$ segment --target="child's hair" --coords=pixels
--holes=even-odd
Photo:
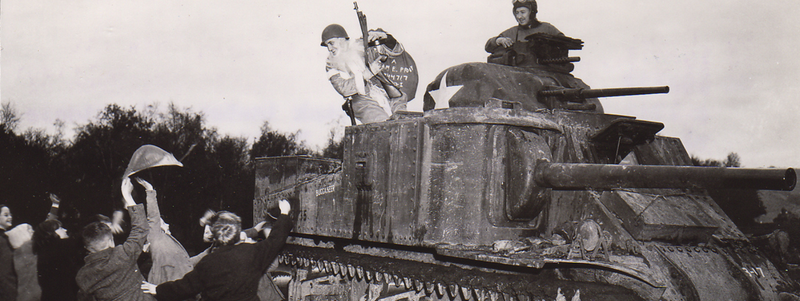
[[[36,254],[42,250],[48,247],[54,241],[60,239],[59,235],[55,231],[62,227],[62,223],[56,219],[49,219],[51,220],[46,220],[40,223],[35,230],[32,238],[34,242],[33,247],[33,252]]]
[[[91,223],[84,227],[82,234],[84,243],[87,249],[91,250],[94,249],[98,249],[96,246],[107,239],[113,239],[113,236],[111,230],[108,225],[100,221],[96,221]]]
[[[101,214],[96,214],[95,216],[97,220],[98,221],[103,222],[107,224],[111,224],[112,220],[108,216]]]
[[[204,215],[200,218],[199,222],[201,227],[209,226],[213,223],[212,219],[214,219],[216,215],[216,212],[210,209],[209,209],[205,211]]]
[[[240,239],[241,225],[241,218],[235,214],[227,211],[221,211],[216,213],[212,219],[211,229],[214,242],[219,245],[232,245],[238,243]]]

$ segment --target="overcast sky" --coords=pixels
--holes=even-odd
[[[53,122],[61,118],[70,128],[94,119],[107,103],[143,108],[156,102],[163,109],[170,103],[205,113],[207,125],[232,136],[255,138],[264,120],[280,131],[295,132],[312,147],[324,145],[331,127],[350,123],[340,108],[343,99],[332,89],[324,74],[325,48],[319,46],[321,30],[330,23],[341,23],[353,37],[360,33],[352,1],[276,1],[74,0],[68,1],[0,0],[0,59],[0,100],[12,103],[22,115],[21,129],[32,127],[54,131]],[[573,74],[594,88],[669,85],[670,94],[608,98],[603,101],[606,112],[665,123],[661,135],[680,137],[689,153],[702,158],[724,159],[729,152],[738,152],[745,167],[800,167],[800,130],[797,119],[800,115],[800,4],[790,0],[670,1],[613,0],[609,1],[539,0],[539,19],[556,25],[565,35],[584,40],[584,49],[570,54],[582,57]],[[485,60],[484,42],[514,24],[510,0],[454,1],[420,0],[391,1],[361,0],[358,6],[367,16],[371,28],[381,27],[401,41],[418,64],[420,83],[417,97],[408,107],[421,112],[423,88],[448,66]]]

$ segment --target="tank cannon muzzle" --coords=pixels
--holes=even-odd
[[[654,87],[640,87],[618,88],[594,89],[571,88],[561,89],[555,89],[543,90],[539,92],[540,96],[546,97],[551,96],[566,99],[580,99],[606,97],[638,95],[669,93],[669,86],[656,86]]]
[[[712,188],[735,189],[777,190],[789,191],[794,189],[797,180],[795,171],[791,168],[781,169],[761,169],[683,166],[649,165],[626,165],[540,162],[535,166],[534,177],[536,184],[542,187],[567,190],[590,189],[643,188]]]

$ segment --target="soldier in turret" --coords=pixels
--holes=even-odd
[[[508,64],[508,55],[518,42],[525,42],[526,37],[532,34],[543,33],[555,36],[564,36],[564,34],[555,27],[549,23],[540,21],[535,17],[538,11],[536,0],[513,0],[513,13],[519,25],[510,28],[502,32],[499,36],[490,38],[486,43],[485,50],[491,54],[488,59],[488,62],[493,63]]]

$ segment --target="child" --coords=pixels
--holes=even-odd
[[[144,278],[138,269],[137,260],[142,251],[147,236],[148,228],[143,205],[135,203],[131,195],[133,188],[130,178],[125,178],[122,183],[121,188],[126,209],[130,212],[132,223],[132,228],[127,240],[120,247],[115,247],[111,230],[107,225],[101,222],[92,222],[83,229],[83,236],[85,248],[91,253],[85,257],[85,264],[78,272],[76,279],[82,293],[93,296],[95,300],[154,300],[151,295],[143,293],[140,286]]]
[[[144,281],[141,286],[142,290],[157,296],[159,300],[180,300],[194,296],[200,292],[203,300],[259,300],[257,293],[259,281],[282,248],[292,227],[292,220],[288,215],[291,208],[288,201],[282,199],[279,203],[281,214],[267,239],[253,244],[244,243],[240,244],[241,220],[237,215],[225,211],[217,213],[211,227],[215,248],[199,262],[192,271],[188,273],[181,279],[164,283],[158,286]]]
[[[17,276],[14,267],[13,250],[5,230],[11,230],[12,224],[12,215],[9,208],[6,205],[0,204],[0,300],[7,300],[14,301],[17,296]]]

